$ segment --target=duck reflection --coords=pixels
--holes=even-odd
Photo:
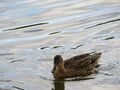
[[[65,90],[64,79],[55,79],[54,83],[52,84],[54,84],[54,88],[51,89],[54,90]]]

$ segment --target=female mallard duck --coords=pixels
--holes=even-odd
[[[63,62],[63,57],[62,59],[61,55],[56,55],[54,58],[54,66],[52,72],[54,77],[57,78],[65,78],[72,77],[83,76],[81,77],[89,75],[95,72],[97,65],[98,67],[98,62],[101,56],[101,53],[85,53],[87,54],[78,55],[64,61]]]

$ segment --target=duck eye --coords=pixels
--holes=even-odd
[[[60,61],[60,59],[56,59],[55,61],[54,59],[54,64],[58,64]]]

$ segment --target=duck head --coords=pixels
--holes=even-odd
[[[63,59],[61,55],[56,55],[54,58],[54,66],[52,71],[53,75],[55,71],[56,72],[63,69],[64,67],[64,63]]]

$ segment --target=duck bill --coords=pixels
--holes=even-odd
[[[53,74],[56,68],[56,65],[55,64],[52,70],[52,72]]]

